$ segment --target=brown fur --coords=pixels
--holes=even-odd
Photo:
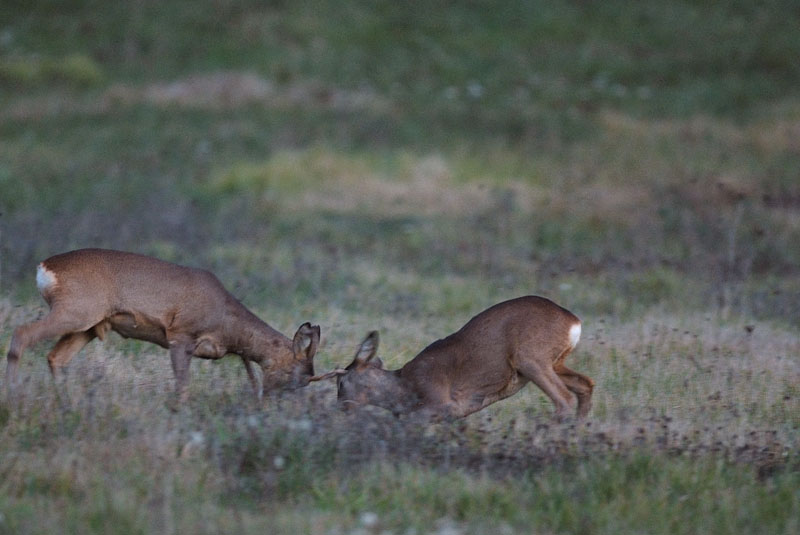
[[[557,417],[562,417],[575,406],[578,418],[584,418],[590,410],[593,381],[588,377],[568,369],[563,362],[573,348],[569,331],[581,321],[569,311],[542,297],[526,296],[497,304],[475,316],[457,332],[431,344],[399,370],[387,371],[373,358],[377,351],[378,341],[377,332],[370,333],[361,346],[354,360],[339,378],[339,399],[347,404],[371,404],[381,406],[399,414],[415,411],[423,411],[432,415],[449,418],[463,417],[514,394],[530,381],[540,387],[555,404]]]
[[[39,288],[51,311],[41,320],[19,326],[14,332],[7,358],[7,383],[14,385],[19,358],[27,347],[43,339],[59,338],[47,358],[53,374],[95,337],[103,339],[110,329],[123,336],[147,341],[169,349],[179,398],[184,400],[188,378],[189,365],[192,357],[218,359],[230,353],[239,355],[244,363],[253,388],[258,392],[257,381],[251,367],[251,361],[262,367],[262,392],[275,388],[295,388],[307,385],[313,374],[313,358],[319,343],[320,329],[305,322],[291,340],[258,318],[229,293],[211,272],[182,266],[139,254],[99,249],[82,249],[54,256],[42,262],[40,268],[46,269],[44,281],[53,283]]]

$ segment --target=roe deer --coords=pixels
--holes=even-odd
[[[360,346],[352,363],[344,370],[338,370],[338,397],[343,406],[370,404],[379,406],[400,414],[418,411],[433,417],[450,419],[463,417],[516,393],[530,380],[541,388],[555,404],[557,418],[563,418],[568,410],[574,407],[577,397],[577,418],[586,418],[591,406],[593,379],[566,368],[564,360],[577,344],[581,333],[581,321],[570,312],[547,299],[536,296],[526,296],[499,303],[475,316],[457,332],[431,344],[400,369],[392,371],[384,370],[379,359],[374,359],[378,346],[378,332],[373,330]]]
[[[7,358],[6,382],[10,393],[15,383],[19,358],[27,347],[43,339],[60,337],[47,358],[53,375],[87,344],[96,337],[103,339],[110,329],[124,337],[147,341],[169,349],[179,402],[185,400],[191,357],[218,359],[230,353],[241,356],[254,391],[258,396],[258,384],[250,363],[255,362],[262,368],[262,393],[274,388],[294,389],[331,375],[314,376],[313,359],[319,345],[320,329],[307,323],[301,325],[291,340],[258,318],[228,292],[210,271],[182,266],[139,254],[101,249],[81,249],[53,256],[38,265],[36,281],[39,291],[51,309],[43,319],[15,328]]]

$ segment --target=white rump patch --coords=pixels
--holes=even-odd
[[[581,323],[576,323],[570,328],[569,333],[569,339],[571,348],[575,348],[579,341],[581,333]]]
[[[57,281],[55,273],[47,269],[43,263],[40,263],[37,268],[36,282],[40,293],[43,294],[49,289],[56,285]]]

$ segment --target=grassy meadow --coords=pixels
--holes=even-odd
[[[347,364],[368,330],[381,330],[380,357],[393,370],[491,304],[528,293],[548,296],[583,319],[583,336],[567,365],[595,379],[594,408],[587,423],[552,421],[552,404],[535,386],[460,421],[422,426],[375,408],[339,412],[332,381],[257,402],[238,358],[193,362],[189,403],[174,413],[166,406],[174,383],[166,350],[115,336],[91,344],[73,360],[58,395],[44,358],[52,343],[42,343],[22,355],[19,398],[0,401],[0,533],[316,533],[324,534],[621,533],[797,533],[800,529],[800,34],[800,12],[794,2],[543,2],[467,3],[191,1],[10,1],[0,6],[0,355],[6,355],[14,326],[43,316],[47,307],[35,291],[35,265],[47,256],[79,247],[117,247],[212,270],[251,310],[288,336],[305,320],[323,328],[316,370]]]

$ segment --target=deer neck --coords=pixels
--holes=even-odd
[[[286,337],[249,311],[241,304],[237,303],[238,307],[231,307],[225,317],[225,344],[229,351],[254,362],[261,363],[270,357],[275,357],[286,352],[291,352],[291,341]]]

